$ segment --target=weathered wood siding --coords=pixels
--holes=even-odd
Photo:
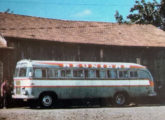
[[[34,40],[26,40],[28,39],[20,40],[22,39],[5,38],[8,40],[8,44],[13,47],[15,48],[15,49],[9,62],[10,70],[11,68],[10,73],[8,72],[4,74],[10,74],[10,76],[12,76],[17,61],[23,59],[44,60],[56,60],[77,61],[95,61],[116,62],[132,62],[136,63],[138,59],[142,65],[146,65],[148,67],[152,74],[156,82],[156,87],[160,83],[163,87],[161,91],[165,91],[165,73],[164,75],[165,67],[165,48],[156,48],[134,47],[127,47],[111,46],[95,45],[83,44],[79,44],[63,43]]]

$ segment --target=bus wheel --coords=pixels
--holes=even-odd
[[[53,107],[55,99],[54,99],[53,95],[49,94],[43,94],[42,96],[41,94],[40,101],[40,106],[44,108],[49,108]]]
[[[113,98],[113,103],[117,106],[123,106],[127,104],[128,102],[128,95],[125,93],[121,93],[123,92],[115,94],[115,96]]]

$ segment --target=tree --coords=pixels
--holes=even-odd
[[[155,0],[152,1],[154,2],[147,2],[146,4],[145,0],[141,0],[141,1],[136,0],[135,3],[135,4],[130,10],[131,13],[127,16],[127,22],[126,20],[122,20],[122,24],[123,23],[127,23],[142,24],[152,24],[163,29],[164,29],[165,24],[162,23],[165,23],[165,0],[162,0],[161,4],[157,4],[159,3]],[[118,10],[115,15],[116,20],[117,22],[121,23],[121,21],[119,22],[119,21],[116,16],[117,15],[121,17],[122,18],[123,18],[122,15],[121,16],[118,12]]]
[[[123,23],[123,16],[118,13],[120,12],[116,11],[115,18],[118,23]]]
[[[160,13],[162,21],[162,23],[160,27],[161,27],[161,29],[165,30],[165,0],[162,0],[161,2]]]

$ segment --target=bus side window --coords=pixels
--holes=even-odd
[[[95,78],[96,76],[96,70],[91,69],[89,70],[88,71],[88,77],[91,78]]]
[[[67,70],[65,71],[66,73],[66,77],[72,78],[70,77],[72,77],[71,70]]]
[[[34,72],[34,77],[37,78],[46,78],[46,73],[47,75],[46,70],[47,69],[36,68]]]
[[[99,75],[100,73],[100,78],[106,78],[106,71],[104,70],[100,70]]]
[[[100,78],[100,70],[96,70],[96,78]]]
[[[120,71],[119,69],[118,73],[118,77],[121,78],[128,78],[129,76],[128,71],[124,70],[122,70]]]
[[[41,69],[34,69],[34,77],[37,78],[42,78],[42,73]]]
[[[45,78],[46,78],[46,69],[42,69],[42,77]]]
[[[49,68],[48,73],[49,78],[57,78],[58,76],[58,70],[54,69],[50,69]]]
[[[88,78],[88,70],[86,70],[88,69],[84,70],[85,76],[85,78]]]
[[[68,78],[72,77],[71,70],[61,70],[61,76],[62,78],[66,77],[70,77]]]
[[[61,77],[65,77],[66,75],[65,74],[65,70],[61,70]]]
[[[80,77],[78,78],[82,77],[80,78],[84,77],[84,75],[83,70],[73,70],[73,77]]]
[[[130,78],[137,78],[138,76],[138,72],[136,71],[130,71]]]
[[[113,70],[108,70],[107,73],[108,78],[115,79],[117,78],[117,71],[112,69]]]

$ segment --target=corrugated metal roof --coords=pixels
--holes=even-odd
[[[56,41],[59,42],[81,43],[90,44],[109,45],[122,46],[132,46],[153,47],[165,47],[165,32],[157,28],[152,25],[142,25],[132,24],[134,25],[122,24],[109,23],[99,22],[93,22],[71,21],[66,21],[62,20],[50,19],[34,17],[18,15],[12,14],[0,13],[0,34],[1,32],[4,37],[11,37],[26,38],[38,40]]]

